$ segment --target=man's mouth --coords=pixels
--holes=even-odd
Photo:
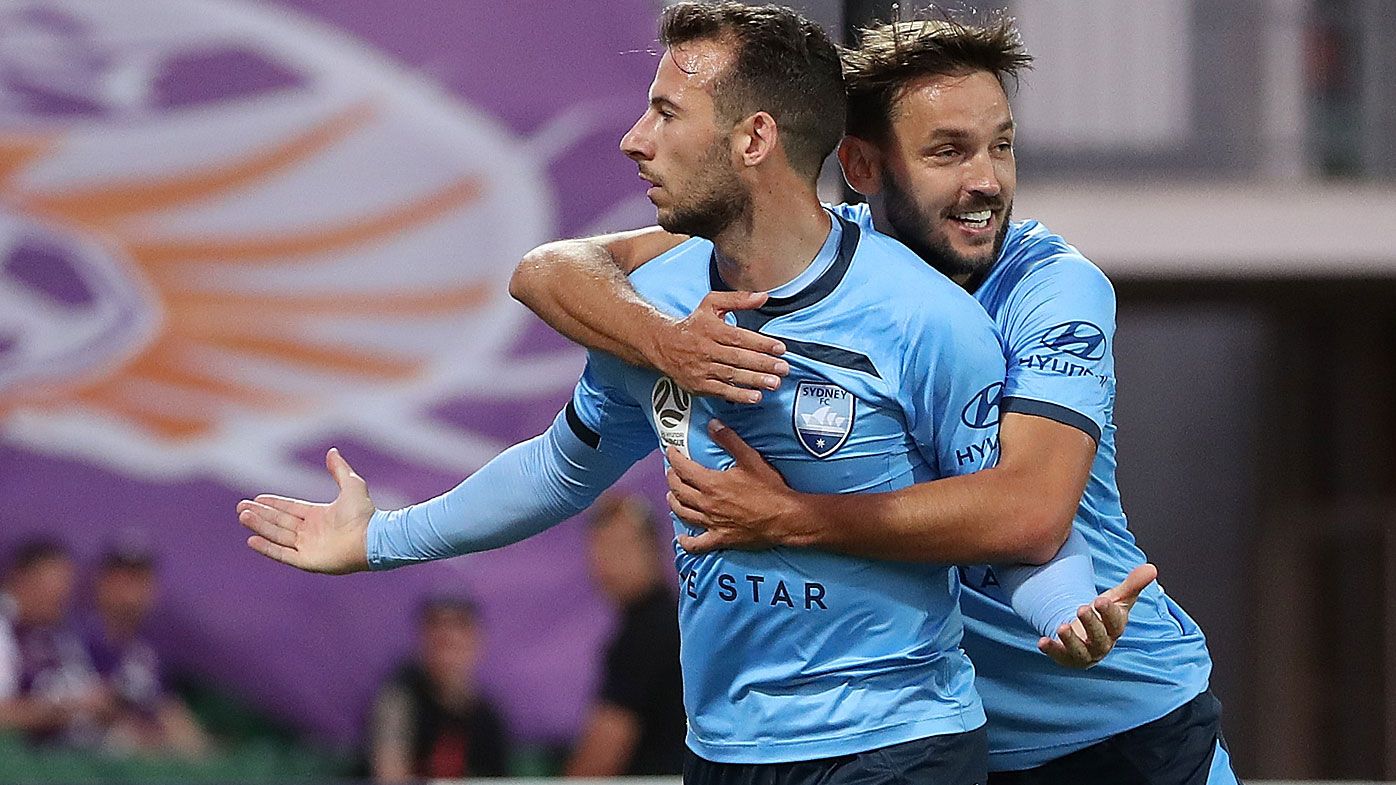
[[[993,211],[989,209],[980,209],[982,210],[968,211],[952,214],[951,218],[967,228],[977,230],[987,228],[993,217]]]

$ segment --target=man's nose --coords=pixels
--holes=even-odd
[[[992,159],[987,153],[982,153],[971,159],[964,184],[964,189],[969,192],[980,196],[997,197],[1001,191],[1001,184]]]
[[[623,135],[620,144],[620,148],[624,155],[635,161],[652,159],[652,145],[648,137],[641,128],[643,122],[643,118]]]

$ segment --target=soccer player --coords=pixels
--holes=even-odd
[[[1042,560],[1070,530],[1086,538],[1102,587],[1124,578],[1146,560],[1127,528],[1115,481],[1113,341],[1115,300],[1108,279],[1076,250],[1036,221],[1010,221],[1015,184],[1014,123],[1003,83],[1030,63],[1010,19],[979,26],[949,22],[904,22],[867,31],[858,50],[846,55],[850,127],[838,155],[850,185],[869,197],[869,206],[839,206],[839,217],[893,234],[975,296],[1002,333],[1008,361],[1007,379],[964,406],[961,420],[969,425],[1002,416],[1000,460],[996,468],[882,494],[808,495],[784,467],[763,462],[764,444],[747,444],[730,430],[714,433],[714,440],[735,457],[735,465],[721,473],[680,458],[671,462],[670,502],[680,519],[707,530],[680,543],[693,554],[738,547],[803,546],[872,557],[959,563]],[[963,569],[966,648],[975,664],[987,711],[993,783],[1236,783],[1220,731],[1218,702],[1207,689],[1211,663],[1200,628],[1157,585],[1147,588],[1114,654],[1089,671],[1058,669],[1033,649],[1005,603],[994,568]],[[659,369],[689,388],[735,401],[763,401],[761,390],[784,390],[778,375],[794,372],[793,345],[739,329],[767,295],[747,292],[708,300],[681,320],[636,298],[620,273],[644,276],[644,259],[681,241],[655,229],[541,247],[524,260],[510,290],[565,335]],[[900,322],[898,313],[869,314],[865,328],[878,337],[917,327]],[[722,321],[735,310],[737,327]],[[974,460],[967,450],[954,460]]]
[[[818,27],[786,9],[729,3],[672,5],[662,16],[662,53],[646,111],[621,144],[638,164],[663,227],[694,236],[648,264],[632,278],[641,294],[670,315],[691,312],[709,292],[737,287],[772,291],[766,307],[742,313],[747,325],[781,335],[789,348],[790,383],[754,407],[689,396],[666,376],[593,352],[571,401],[545,434],[507,450],[446,495],[403,510],[376,512],[363,481],[333,449],[326,458],[341,494],[328,506],[267,496],[239,503],[239,520],[254,532],[248,544],[265,555],[303,569],[335,573],[408,564],[508,544],[573,515],[659,442],[668,456],[720,468],[731,461],[709,432],[739,431],[801,490],[818,494],[891,490],[992,464],[997,423],[990,418],[967,421],[962,410],[1004,377],[1004,359],[990,320],[974,300],[896,241],[822,208],[813,189],[820,165],[842,135],[844,93],[837,50]],[[809,549],[692,553],[675,550],[681,581],[679,609],[689,749],[687,782],[904,782],[982,784],[987,771],[983,715],[961,639],[957,578],[949,565],[870,560]],[[1012,602],[1045,633],[1053,632],[1095,594],[1087,560],[1071,540],[1045,569],[1007,568],[1001,579],[1019,583]]]

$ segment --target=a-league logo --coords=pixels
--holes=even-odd
[[[653,387],[651,400],[652,412],[660,438],[664,445],[677,447],[685,456],[689,456],[688,436],[691,417],[692,401],[691,395],[667,377],[660,377]]]
[[[825,458],[837,451],[847,440],[855,420],[855,398],[851,393],[836,385],[825,382],[801,381],[796,388],[793,412],[793,426],[800,444],[815,458]]]

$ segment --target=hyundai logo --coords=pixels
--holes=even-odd
[[[1003,382],[994,382],[977,393],[962,410],[962,422],[969,427],[977,429],[983,429],[992,427],[1000,421],[1000,398],[1004,386]]]
[[[1063,352],[1084,360],[1098,360],[1104,357],[1106,350],[1106,339],[1102,330],[1092,323],[1083,321],[1070,321],[1051,328],[1042,336],[1041,343],[1046,347]]]

